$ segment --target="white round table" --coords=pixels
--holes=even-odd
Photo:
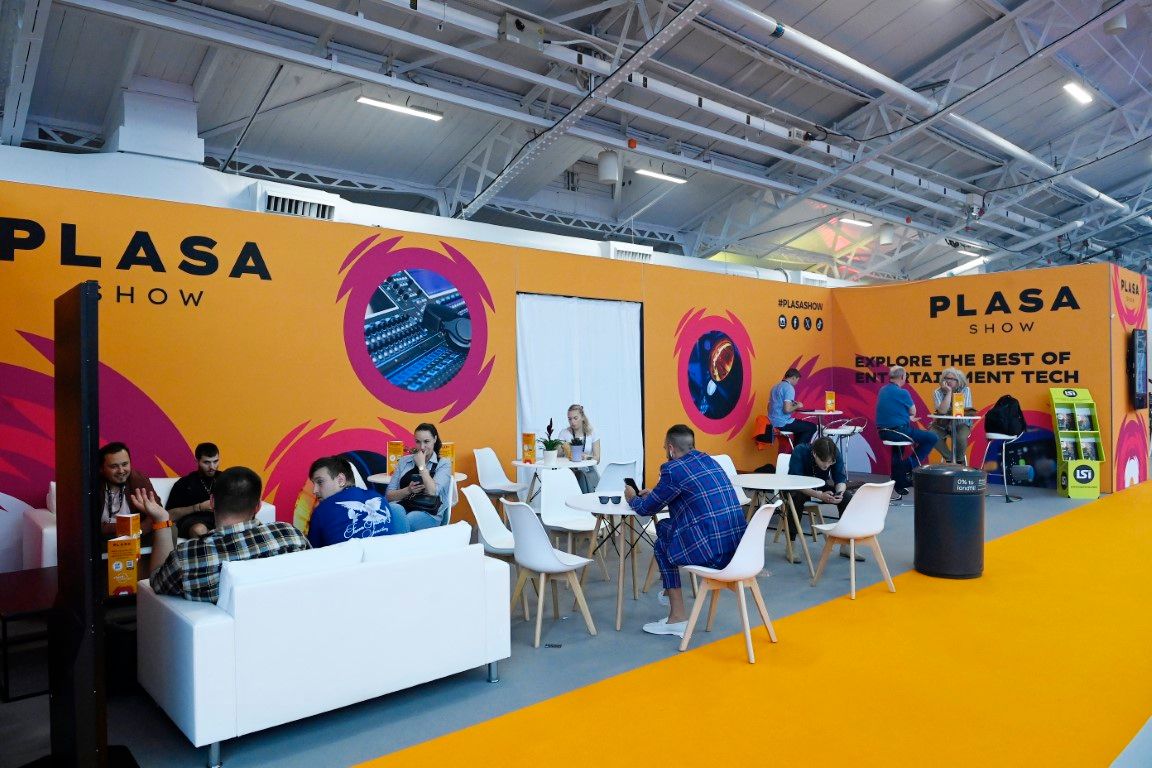
[[[527,492],[526,498],[530,503],[536,494],[537,475],[540,470],[574,469],[596,465],[597,461],[590,459],[574,461],[567,458],[560,457],[549,463],[538,462],[528,462],[518,459],[511,462],[514,467],[534,470]]]
[[[747,490],[755,491],[751,508],[754,510],[764,503],[763,497],[769,492],[778,492],[819,488],[824,485],[824,481],[817,478],[799,475],[783,474],[755,473],[757,474],[738,474],[735,479],[738,485]],[[784,494],[785,505],[798,535],[811,578],[815,579],[815,573],[805,537],[800,526],[799,519],[789,494]],[[792,563],[792,541],[786,538],[786,558]]]
[[[557,458],[555,461],[547,463],[541,462],[528,462],[521,460],[514,460],[511,462],[513,466],[523,468],[531,468],[537,471],[543,469],[579,468],[596,465],[596,461],[589,459],[575,461],[565,458]]]
[[[365,481],[376,484],[386,484],[390,482],[391,477],[391,473],[376,473],[365,478]],[[468,480],[468,475],[461,472],[455,472],[451,477],[458,483]]]
[[[957,423],[963,420],[971,420],[973,423],[980,418],[979,414],[973,415],[964,415],[958,416],[949,414],[945,415],[933,413],[930,417],[935,420],[942,420],[950,422],[952,442],[951,447],[952,457],[953,461],[948,463],[963,463],[956,461],[955,453]],[[962,458],[966,464],[966,455]]]
[[[598,523],[593,535],[597,537],[601,522],[607,521],[610,526],[609,539],[623,526],[626,526],[626,538],[621,543],[618,577],[616,623],[617,632],[621,630],[626,560],[631,562],[633,600],[638,600],[636,550],[641,537],[642,529],[638,529],[635,522],[638,515],[625,501],[622,494],[606,494],[612,496],[619,495],[622,500],[618,503],[600,504],[598,493],[588,493],[572,497],[565,502],[567,507],[596,515]],[[608,518],[620,518],[618,522]]]

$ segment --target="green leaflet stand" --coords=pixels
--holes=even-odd
[[[1071,498],[1095,499],[1100,495],[1100,466],[1105,457],[1101,440],[1096,405],[1087,389],[1055,387],[1049,389],[1057,448],[1059,487],[1060,495]]]

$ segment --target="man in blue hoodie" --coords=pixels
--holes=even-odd
[[[316,548],[338,543],[351,539],[405,533],[410,530],[403,515],[393,515],[385,498],[374,491],[355,487],[353,470],[347,460],[338,456],[318,458],[310,467],[309,476],[319,503],[312,514],[308,535],[309,543]]]

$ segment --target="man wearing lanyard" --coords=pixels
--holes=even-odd
[[[100,522],[102,532],[105,538],[116,537],[116,515],[120,513],[129,514],[134,511],[129,503],[132,493],[138,489],[142,489],[153,496],[155,492],[149,479],[142,474],[132,469],[130,451],[123,442],[111,442],[98,449],[99,472],[102,480],[101,489],[104,502]],[[142,535],[151,534],[151,523],[146,516],[141,516]]]

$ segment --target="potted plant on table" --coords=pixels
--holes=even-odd
[[[544,463],[551,464],[556,462],[559,449],[562,444],[561,440],[553,437],[553,422],[551,418],[545,431],[545,437],[538,440],[544,451]]]

